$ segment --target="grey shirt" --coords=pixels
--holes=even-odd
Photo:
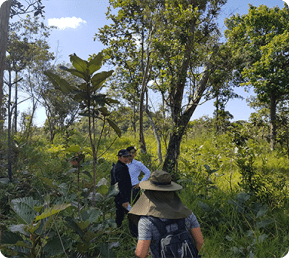
[[[138,239],[141,240],[151,240],[150,249],[153,258],[154,257],[159,257],[160,250],[159,247],[159,243],[161,236],[156,228],[153,223],[149,220],[147,216],[141,216],[141,217],[138,224]],[[185,222],[187,229],[195,228],[200,227],[200,225],[195,215],[192,213],[189,217],[185,218]],[[167,226],[167,231],[170,232],[176,231],[178,229],[178,225],[176,223]],[[162,221],[168,221],[168,219],[163,219],[161,218]]]

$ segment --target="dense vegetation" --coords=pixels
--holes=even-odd
[[[5,178],[1,178],[1,206],[2,218],[1,222],[2,238],[1,252],[8,257],[134,257],[135,240],[129,235],[127,219],[121,230],[117,229],[114,220],[113,194],[117,189],[109,188],[111,163],[116,161],[116,154],[118,150],[127,146],[137,144],[137,139],[131,131],[127,130],[122,137],[117,139],[109,150],[107,149],[115,139],[112,132],[107,133],[100,143],[102,156],[98,158],[97,169],[97,183],[96,205],[92,206],[93,177],[93,159],[84,129],[89,124],[84,118],[75,125],[68,139],[65,134],[57,134],[52,145],[43,128],[34,128],[33,136],[29,142],[20,132],[14,136],[13,159],[14,179],[12,183]],[[181,153],[178,164],[179,181],[185,188],[179,192],[183,201],[194,211],[200,222],[206,243],[201,252],[204,257],[282,257],[287,251],[289,244],[288,234],[289,220],[287,215],[288,207],[288,180],[289,162],[286,151],[279,146],[276,150],[271,151],[269,142],[262,135],[262,130],[256,134],[256,128],[250,123],[231,123],[227,132],[216,134],[214,127],[215,123],[213,119],[205,117],[191,122],[181,146]],[[148,151],[146,155],[138,151],[137,159],[142,160],[152,171],[159,168],[155,139],[148,124],[145,131]],[[6,175],[3,167],[1,174]]]

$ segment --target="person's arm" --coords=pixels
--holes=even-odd
[[[147,257],[149,255],[148,251],[149,253],[149,249],[151,241],[152,240],[138,240],[138,241],[135,253],[136,257],[143,258]]]
[[[142,162],[138,161],[138,166],[141,171],[145,174],[141,181],[143,181],[148,180],[151,174],[151,172]]]
[[[191,234],[195,240],[197,249],[198,249],[199,252],[204,242],[202,233],[200,227],[196,227],[198,228],[191,228],[190,231]]]

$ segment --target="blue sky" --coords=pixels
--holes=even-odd
[[[98,30],[98,28],[110,23],[106,18],[105,14],[109,5],[109,0],[42,0],[45,7],[45,21],[46,25],[56,25],[58,28],[52,31],[49,43],[53,52],[57,52],[58,62],[69,62],[69,54],[76,53],[80,58],[87,59],[91,54],[100,52],[103,48],[102,43],[93,40],[94,35]],[[282,8],[285,3],[281,0],[228,0],[226,5],[222,9],[219,19],[219,25],[222,30],[225,29],[223,22],[225,18],[229,17],[233,14],[244,14],[248,12],[248,7],[249,3],[255,6],[264,4],[269,7],[278,6]],[[233,115],[235,120],[248,120],[249,116],[252,111],[247,105],[246,100],[233,100],[229,102],[226,109],[230,111]],[[213,111],[213,100],[197,107],[192,119],[196,119],[204,115],[212,117]],[[42,125],[45,119],[45,114],[43,108],[37,112],[37,126]],[[245,98],[254,93],[245,93],[242,89],[237,92]],[[23,104],[22,109],[27,108],[27,104]],[[156,102],[158,99],[153,99],[152,102]],[[153,96],[152,98],[157,98]]]

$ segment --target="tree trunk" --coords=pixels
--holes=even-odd
[[[201,99],[206,88],[208,79],[209,79],[209,75],[211,71],[211,65],[209,62],[204,68],[201,79],[198,84],[198,86],[193,98],[191,100],[187,106],[186,110],[178,116],[173,117],[174,123],[173,131],[170,136],[169,144],[168,146],[167,153],[163,167],[163,170],[168,172],[172,174],[172,178],[176,179],[177,173],[177,159],[180,153],[180,145],[188,123],[195,110]],[[176,107],[178,104],[176,102]]]
[[[148,81],[150,64],[150,58],[149,47],[148,45],[147,54],[147,61],[145,71],[143,75],[142,87],[141,91],[140,102],[140,121],[139,138],[140,148],[145,154],[146,152],[146,146],[143,131],[143,113],[145,109],[144,106],[144,96],[147,89],[147,85]]]
[[[15,95],[14,110],[14,133],[17,133],[17,122],[18,118],[17,120],[18,114],[17,114],[18,112],[18,107],[17,109],[18,103],[18,81],[17,83],[18,79],[18,73],[16,70],[16,78],[15,91]]]
[[[217,94],[216,101],[216,133],[219,133],[219,94]]]
[[[8,176],[11,183],[12,181],[12,154],[11,137],[11,118],[12,114],[11,107],[11,97],[12,85],[11,70],[9,70],[9,79],[8,86],[9,90],[8,97]]]
[[[3,127],[3,123],[4,117],[2,112],[3,106],[3,86],[4,82],[3,80],[5,64],[6,53],[8,36],[9,23],[9,19],[11,4],[12,0],[0,0],[0,132],[2,131]]]
[[[146,101],[147,101],[146,106],[146,112],[147,114],[151,125],[157,142],[157,153],[159,161],[159,164],[162,164],[163,161],[162,156],[161,143],[159,135],[156,127],[149,110],[148,107],[148,94],[146,90],[146,96],[147,94]]]
[[[276,127],[276,106],[277,106],[275,93],[273,91],[271,95],[270,113],[270,129],[271,127],[270,134],[270,140],[271,150],[274,150],[275,146],[276,134],[277,134]]]

